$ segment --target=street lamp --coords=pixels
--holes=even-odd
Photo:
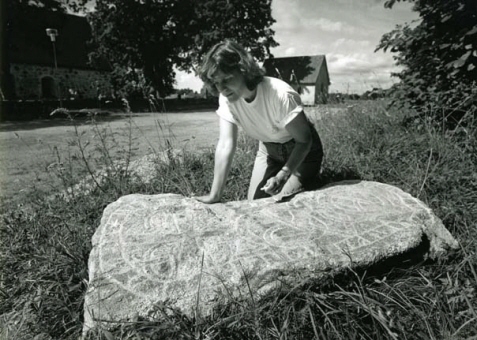
[[[57,68],[58,69],[57,63],[56,48],[55,44],[56,38],[59,34],[58,35],[58,30],[53,28],[47,28],[46,31],[47,36],[49,36],[51,40],[53,48],[54,61],[55,71],[56,76],[58,76]],[[62,102],[61,94],[61,90],[59,84],[59,80],[57,86],[59,100],[60,104],[60,107],[63,107]]]

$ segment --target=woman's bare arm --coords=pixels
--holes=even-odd
[[[215,154],[214,177],[212,187],[209,195],[198,197],[196,199],[204,203],[208,203],[209,204],[219,202],[222,197],[228,175],[236,148],[237,141],[238,129],[236,125],[220,117],[220,135]]]

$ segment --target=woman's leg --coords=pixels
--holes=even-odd
[[[274,197],[278,200],[291,196],[308,189],[313,180],[319,175],[323,158],[323,150],[321,141],[315,129],[313,127],[313,138],[314,140],[311,148],[308,154],[300,165],[287,181],[279,194]],[[288,155],[292,152],[294,145],[286,145],[286,152]]]
[[[295,142],[291,141],[283,144],[273,143],[264,143],[260,142],[252,173],[248,195],[248,200],[271,197],[260,189],[265,185],[268,179],[276,175],[285,164],[289,156],[294,148]],[[291,196],[307,189],[320,172],[323,156],[323,147],[319,136],[316,130],[310,123],[312,129],[313,139],[312,147],[302,163],[287,181],[279,194],[275,196],[279,201],[283,198]]]
[[[250,182],[248,193],[248,199],[250,200],[268,197],[271,197],[260,189],[266,184],[267,180],[277,174],[284,164],[278,161],[271,157],[270,150],[273,154],[273,147],[269,146],[267,147],[260,141],[259,148],[255,161]]]

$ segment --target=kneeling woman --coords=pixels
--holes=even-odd
[[[217,113],[220,118],[220,134],[215,156],[214,178],[210,194],[197,198],[200,202],[209,203],[220,202],[236,147],[239,125],[250,136],[260,141],[251,179],[248,195],[249,200],[273,196],[278,200],[305,190],[307,184],[316,177],[320,170],[323,154],[321,141],[316,130],[305,115],[299,94],[291,86],[279,79],[264,76],[264,72],[249,53],[238,44],[231,41],[225,41],[214,46],[207,54],[200,70],[199,75],[211,92],[219,95],[219,106]]]

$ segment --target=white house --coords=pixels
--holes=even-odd
[[[300,56],[290,57],[272,58],[265,60],[263,67],[265,68],[267,76],[279,78],[287,82],[296,90],[300,93],[304,105],[326,104],[328,97],[328,92],[330,81],[325,55],[316,55],[314,56]]]

